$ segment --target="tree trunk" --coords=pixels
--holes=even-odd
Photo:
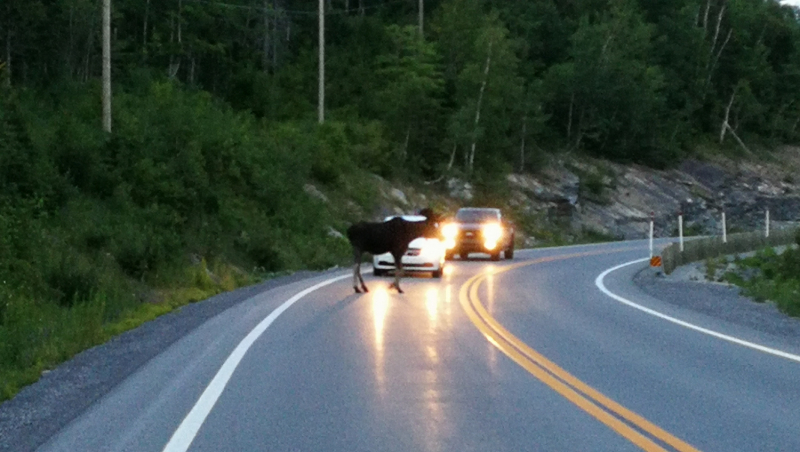
[[[418,13],[418,19],[419,33],[421,38],[424,38],[424,0],[419,0]]]
[[[278,71],[278,37],[279,13],[281,9],[280,5],[277,0],[273,0],[273,28],[272,51],[272,65],[273,71]],[[288,40],[288,32],[287,34],[287,42]]]
[[[468,171],[471,175],[474,167],[474,161],[477,137],[477,130],[479,123],[483,97],[488,80],[488,76],[490,68],[492,52],[492,47],[493,43],[490,41],[487,54],[487,57],[483,73],[483,78],[480,89],[477,104],[474,126],[473,138],[469,155],[468,166]]]
[[[69,11],[69,46],[67,56],[67,67],[70,77],[74,77],[77,71],[74,65],[75,46],[74,29],[74,6],[70,4]]]
[[[751,154],[751,152],[749,149],[736,133],[734,129],[730,127],[729,123],[725,123],[726,128],[729,130],[739,145],[749,154]]]
[[[520,150],[520,165],[519,170],[521,174],[524,171],[525,161],[525,147],[526,137],[527,119],[527,115],[523,116],[522,125],[521,143]]]
[[[268,73],[270,68],[270,52],[272,47],[270,40],[270,25],[269,4],[269,0],[263,0],[263,37],[262,60],[262,70],[266,73]]]
[[[365,14],[365,10],[363,2],[363,0],[359,0],[359,14],[362,16],[366,15]]]
[[[710,66],[710,61],[713,56],[716,45],[718,39],[721,26],[721,22],[725,11],[725,6],[723,5],[720,9],[718,16],[717,22],[714,35],[712,42],[711,48],[709,54],[709,64]]]
[[[574,93],[572,93],[570,101],[568,117],[567,136],[567,140],[569,141],[571,137],[572,120],[573,116],[574,97],[575,97]]]
[[[111,106],[111,48],[110,44],[111,36],[110,26],[111,8],[111,0],[103,0],[103,18],[102,22],[103,26],[103,66],[102,70],[103,100],[103,128],[106,133],[111,133],[112,129]]]
[[[408,146],[410,137],[410,134],[411,128],[409,127],[405,136],[404,144],[401,157],[401,160],[404,161],[407,159]]]
[[[318,42],[319,52],[318,69],[319,73],[318,78],[318,121],[321,125],[324,121],[325,79],[325,57],[324,53],[325,43],[325,35],[324,31],[325,27],[325,19],[324,0],[319,0],[318,23],[318,33],[319,31]]]
[[[12,37],[10,27],[6,32],[6,45],[5,78],[5,83],[7,87],[11,87],[12,71],[12,48],[11,39]]]
[[[171,20],[171,31],[170,42],[175,42],[175,22],[177,22],[177,41],[181,50],[182,38],[181,13],[182,0],[178,0],[178,11],[177,16],[173,16]],[[181,54],[176,55],[170,55],[170,58],[168,74],[169,78],[175,78],[180,70],[181,62]]]
[[[710,66],[708,71],[707,84],[710,83],[711,78],[714,70],[720,58],[723,51],[730,39],[732,34],[732,27],[728,32],[727,36],[716,55],[711,61]]]
[[[189,77],[188,82],[192,87],[195,83],[195,77],[196,59],[192,52],[189,53],[190,63]]]
[[[143,26],[143,42],[142,40],[143,45],[142,50],[143,54],[146,54],[147,39],[148,21],[149,12],[150,0],[146,0],[144,15]]]
[[[453,147],[447,167],[447,172],[451,171],[454,164],[457,148],[457,144],[454,144]]]
[[[729,119],[730,111],[734,101],[736,93],[736,88],[734,90],[725,111],[725,117],[722,124],[720,134],[720,144],[722,144],[724,140],[726,131],[729,127]]]

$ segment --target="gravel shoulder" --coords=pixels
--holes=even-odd
[[[652,297],[677,306],[717,318],[761,332],[779,337],[789,343],[800,345],[800,319],[790,317],[780,312],[772,302],[759,303],[741,294],[741,288],[731,284],[706,281],[705,274],[705,263],[699,262],[685,265],[676,269],[671,275],[656,274],[646,268],[635,275],[633,284]]]
[[[139,368],[179,339],[218,314],[258,294],[274,288],[322,274],[318,272],[303,271],[218,295],[203,301],[187,305],[113,338],[109,342],[84,351],[41,377],[39,381],[25,388],[12,399],[0,404],[0,452],[22,452],[33,451]]]

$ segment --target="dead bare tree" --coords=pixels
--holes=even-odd
[[[726,130],[727,132],[728,130],[737,142],[748,154],[751,153],[749,149],[744,142],[743,142],[729,122],[731,109],[733,105],[738,89],[738,87],[734,89],[734,90],[728,104],[726,108],[725,117],[722,123],[720,134],[720,144],[722,144],[725,137]]]
[[[722,144],[724,140],[726,131],[729,127],[730,112],[735,99],[737,93],[738,87],[733,90],[733,92],[730,99],[725,111],[725,116],[721,126],[719,143]]]
[[[490,41],[488,46],[487,57],[484,68],[483,75],[478,97],[475,116],[472,141],[468,161],[468,172],[472,173],[474,166],[474,160],[476,148],[477,136],[483,97],[487,85],[491,62],[493,41]]]

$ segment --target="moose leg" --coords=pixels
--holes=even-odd
[[[393,255],[395,262],[395,282],[389,288],[393,287],[397,289],[399,293],[404,293],[400,286],[400,280],[402,276],[403,271],[402,260],[402,253],[398,256]]]
[[[361,279],[360,268],[362,253],[359,249],[354,249],[354,255],[353,278],[353,287],[356,293],[362,293],[358,285],[360,279],[363,286],[363,279]],[[365,292],[367,288],[364,286]]]
[[[365,284],[359,268],[358,277],[360,281],[363,292],[365,293],[370,292]]]

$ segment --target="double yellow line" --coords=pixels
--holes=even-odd
[[[527,371],[567,399],[642,449],[648,451],[668,451],[653,439],[657,439],[675,450],[684,452],[697,451],[697,449],[650,422],[646,419],[609,398],[567,372],[531,348],[508,331],[487,312],[478,296],[479,286],[487,276],[530,265],[599,253],[592,252],[544,258],[503,267],[491,273],[482,273],[471,278],[461,287],[459,297],[461,305],[471,320],[490,342]]]

